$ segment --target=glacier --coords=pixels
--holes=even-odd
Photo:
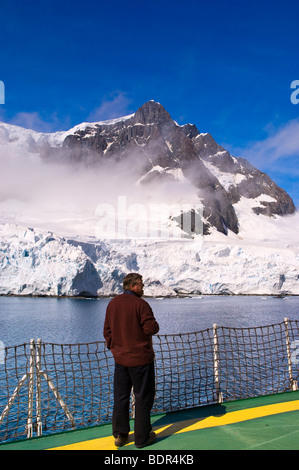
[[[98,240],[94,237],[76,233],[63,236],[52,231],[2,221],[0,225],[0,295],[37,296],[70,296],[97,297],[114,295],[121,292],[122,278],[128,272],[140,272],[145,280],[145,296],[197,296],[214,294],[231,295],[299,295],[299,244],[297,238],[299,223],[298,213],[289,216],[270,218],[260,215],[253,216],[249,211],[249,207],[258,201],[242,200],[237,209],[241,218],[243,230],[238,234],[230,233],[226,236],[215,230],[212,234],[189,240],[152,239]]]

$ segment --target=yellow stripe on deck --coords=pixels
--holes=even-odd
[[[202,418],[189,425],[190,420],[184,423],[183,421],[169,424],[166,426],[153,428],[158,438],[161,434],[161,437],[193,431],[214,427],[223,426],[272,415],[299,410],[299,400],[292,401],[283,403],[279,403],[252,408],[229,412],[222,415],[212,416]],[[113,436],[105,437],[79,442],[49,449],[47,450],[115,450],[114,440]],[[133,445],[133,440],[128,442],[127,446]],[[131,439],[132,439],[134,433],[130,433]]]
[[[115,438],[112,436],[108,436],[106,437],[98,438],[66,445],[48,449],[46,450],[115,450],[118,448],[114,444]],[[132,445],[134,443],[132,439],[134,434],[132,431],[129,435],[129,441],[126,446]],[[161,428],[158,431],[154,430],[157,434],[161,432],[171,425],[168,425]],[[131,443],[130,441],[131,436]]]

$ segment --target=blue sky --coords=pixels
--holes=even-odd
[[[0,105],[0,120],[41,131],[66,130],[83,121],[98,121],[132,113],[150,98],[159,101],[179,124],[194,123],[201,132],[207,132],[236,156],[243,156],[269,175],[293,197],[295,203],[299,208],[299,104],[291,103],[291,83],[299,78],[299,1],[200,1],[153,0],[149,2],[131,1],[40,1],[1,0],[0,57],[0,79],[5,85],[5,103]]]

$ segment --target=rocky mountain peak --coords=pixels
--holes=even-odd
[[[133,119],[134,123],[147,124],[155,124],[157,125],[165,123],[172,120],[169,114],[161,104],[152,100],[144,104],[137,110]]]

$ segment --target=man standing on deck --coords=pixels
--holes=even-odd
[[[108,348],[113,354],[115,362],[114,385],[114,403],[112,424],[116,447],[124,446],[128,440],[129,426],[129,410],[130,396],[132,385],[135,397],[135,420],[134,424],[135,446],[139,448],[147,446],[155,442],[156,436],[152,429],[150,418],[150,414],[154,401],[155,389],[154,353],[151,336],[159,332],[159,326],[148,303],[142,299],[144,285],[140,274],[132,273],[125,276],[123,283],[124,292],[110,301],[107,308],[103,333]]]

